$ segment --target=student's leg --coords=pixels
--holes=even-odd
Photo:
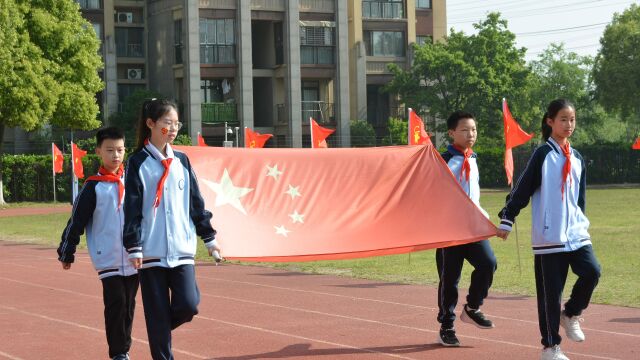
[[[109,357],[111,358],[117,355],[126,353],[130,347],[130,342],[124,327],[127,312],[126,308],[127,304],[125,284],[123,276],[111,276],[102,279],[103,291],[104,312],[106,336],[109,349]]]
[[[126,297],[126,315],[124,324],[125,328],[126,338],[126,352],[129,352],[132,343],[131,338],[132,328],[135,310],[135,300],[136,296],[139,286],[139,279],[137,274],[124,277],[124,282]]]
[[[494,274],[497,267],[497,261],[488,239],[465,245],[465,257],[474,268],[471,277],[469,292],[467,299],[467,305],[473,309],[478,309],[483,305],[483,300],[487,297],[489,288],[491,287]]]
[[[573,287],[570,298],[565,304],[565,314],[570,317],[581,315],[582,311],[587,308],[594,290],[598,283],[600,275],[600,266],[595,256],[591,245],[587,245],[575,251],[568,253],[570,266],[574,274],[578,276],[577,280]]]
[[[439,311],[437,319],[443,329],[448,329],[453,328],[453,324],[456,317],[455,310],[458,298],[458,285],[464,259],[461,253],[459,245],[454,247],[442,248],[436,250],[436,260],[439,277],[438,294],[438,303]]]
[[[145,320],[146,324],[150,350],[153,360],[173,360],[173,356],[171,350],[171,314],[168,279],[168,273],[171,269],[159,267],[152,267],[139,270],[140,286],[144,308]]]
[[[200,294],[196,282],[194,265],[182,265],[171,269],[169,280],[169,285],[171,289],[171,328],[174,329],[183,324],[190,321],[198,312],[197,306],[200,300]]]
[[[534,259],[538,310],[539,326],[542,338],[541,342],[545,347],[549,347],[561,344],[561,338],[559,334],[562,290],[566,281],[568,270],[568,261],[566,253],[550,253],[552,254],[536,255]]]

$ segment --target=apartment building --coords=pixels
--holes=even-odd
[[[101,75],[107,86],[97,97],[104,119],[121,108],[126,98],[140,88],[156,91],[177,101],[189,135],[194,139],[200,131],[210,145],[220,145],[225,136],[235,141],[235,129],[249,127],[275,135],[268,145],[280,147],[309,147],[309,116],[322,125],[337,130],[329,140],[330,146],[350,146],[349,125],[351,119],[367,119],[380,137],[385,134],[388,117],[406,117],[405,111],[396,96],[383,92],[382,87],[392,79],[386,64],[395,63],[403,67],[411,66],[412,44],[440,39],[446,35],[446,0],[77,0],[83,15],[93,26],[102,43],[101,50],[105,65]]]

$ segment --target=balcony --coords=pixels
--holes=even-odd
[[[406,67],[406,58],[392,58],[389,60],[384,60],[379,58],[373,57],[368,57],[366,64],[366,73],[373,75],[390,75],[391,73],[387,66],[390,63],[394,63],[404,70]]]
[[[234,123],[238,123],[237,112],[237,108],[235,103],[201,103],[202,123],[207,124],[220,124],[225,122]]]
[[[206,45],[200,44],[200,64],[236,64],[235,55],[235,45]]]
[[[101,1],[99,0],[76,0],[76,1],[79,5],[81,9],[86,10],[96,10],[101,9]]]
[[[144,51],[143,44],[137,43],[116,43],[116,53],[118,57],[144,57]]]
[[[404,19],[404,5],[403,1],[370,1],[364,0],[362,3],[363,8],[362,9],[363,18],[372,19]]]
[[[335,64],[335,46],[315,46],[301,45],[300,53],[301,59],[301,64],[305,65],[310,64],[332,65]]]
[[[299,6],[300,12],[314,12],[333,13],[335,12],[334,7],[334,0],[299,0]]]
[[[311,116],[319,125],[335,125],[334,108],[334,104],[321,101],[301,101],[301,106],[302,120],[304,124]]]

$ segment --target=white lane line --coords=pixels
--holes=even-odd
[[[439,309],[432,307],[384,300],[346,295],[339,294],[314,290],[307,290],[271,285],[242,281],[216,278],[214,277],[200,275],[198,278],[216,281],[235,283],[252,286],[253,287],[261,287],[310,294],[328,296],[353,300],[364,301],[386,304],[412,308],[434,311]],[[640,334],[635,334],[603,330],[580,326],[584,330],[608,334],[640,338]],[[490,317],[503,320],[526,323],[529,324],[538,325],[538,321],[527,320],[515,318],[496,315],[491,314]]]
[[[438,331],[429,329],[410,326],[397,324],[345,315],[336,314],[306,309],[273,304],[260,302],[238,298],[202,293],[200,294],[204,296],[229,300],[237,302],[243,302],[263,306],[278,308],[319,315],[369,323],[415,331],[433,333],[438,333]],[[541,346],[537,345],[531,345],[495,339],[458,334],[459,337],[477,340],[485,342],[490,342],[539,350]],[[618,360],[620,359],[610,357],[564,351],[565,353],[597,359],[612,360]]]
[[[0,355],[5,357],[11,360],[25,360],[21,358],[20,358],[4,352],[0,351]]]
[[[334,346],[356,350],[362,352],[370,353],[408,360],[416,360],[416,359],[399,355],[355,346],[312,338],[284,332],[243,324],[216,319],[198,315],[195,316],[198,318],[210,321],[234,326],[281,336],[319,343]]]

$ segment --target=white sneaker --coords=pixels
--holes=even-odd
[[[548,347],[543,349],[541,355],[541,360],[569,360],[569,359],[561,350],[559,345],[554,345],[556,346]]]
[[[565,315],[564,311],[562,311],[560,320],[560,324],[565,330],[567,337],[573,341],[578,342],[582,342],[586,339],[579,323],[584,320],[578,316],[569,317]]]

